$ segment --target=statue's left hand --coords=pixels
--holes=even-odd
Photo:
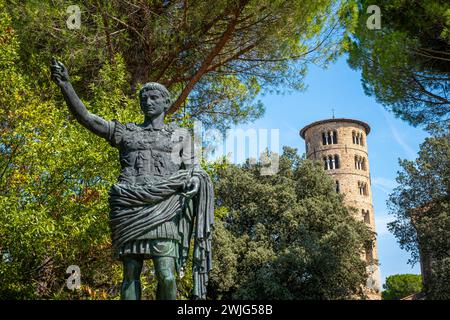
[[[184,196],[187,198],[191,198],[197,194],[200,186],[200,181],[198,177],[193,176],[193,178],[192,176],[187,184],[186,189],[185,191],[184,189]]]

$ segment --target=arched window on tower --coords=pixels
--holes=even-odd
[[[326,157],[323,158],[324,164],[324,170],[329,170],[329,167],[328,158]]]
[[[335,183],[336,193],[340,193],[340,185],[338,180],[336,180]]]
[[[357,132],[359,133],[355,133],[354,144],[358,144],[359,145],[364,146],[363,137],[363,133],[361,132]]]
[[[370,217],[369,210],[366,210],[362,209],[362,211],[363,219],[366,224],[370,224]]]
[[[340,167],[340,160],[338,155],[334,155],[334,159],[335,169],[339,169]]]
[[[329,164],[331,165],[329,165],[330,169],[335,169],[335,166],[334,157],[330,155],[328,157]]]
[[[355,169],[360,170],[366,170],[366,162],[365,158],[361,156],[355,155],[354,159],[355,161]]]
[[[324,168],[326,170],[340,169],[340,162],[339,155],[329,155],[324,157],[323,156]]]
[[[337,144],[338,142],[337,132],[335,129],[333,132],[333,144]]]
[[[368,195],[367,190],[367,184],[364,182],[358,181],[358,187],[360,196],[361,195],[367,196]]]
[[[322,132],[322,141],[323,145],[326,145],[337,144],[338,139],[336,130],[328,130],[330,131]]]
[[[357,144],[362,146],[364,145],[363,138],[363,133],[361,132],[357,132],[353,131],[352,134],[353,144]]]

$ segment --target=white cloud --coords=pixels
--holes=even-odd
[[[386,188],[391,189],[395,188],[397,185],[396,181],[395,181],[391,179],[380,177],[376,177],[372,179],[372,182]]]
[[[397,184],[394,180],[381,177],[374,177],[376,178],[372,178],[372,184],[377,188],[383,192],[387,194],[391,193],[392,189],[394,189],[397,185]]]
[[[386,111],[383,111],[383,115],[395,140],[402,148],[405,153],[409,159],[415,159],[416,157],[416,153],[406,142],[402,137],[388,117]]]
[[[296,139],[300,138],[299,137],[299,129],[292,126],[286,122],[284,122],[283,125],[282,129],[287,131]]]
[[[395,218],[386,214],[382,214],[380,215],[375,215],[375,219],[376,229],[377,235],[380,236],[391,235],[390,231],[388,230],[387,225],[388,223],[393,221],[394,219]]]

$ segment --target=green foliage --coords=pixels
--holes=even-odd
[[[398,239],[400,246],[411,253],[410,263],[416,263],[420,257],[425,260],[427,278],[423,275],[425,282],[425,291],[427,298],[438,299],[448,299],[450,292],[449,272],[450,268],[450,198],[449,194],[450,188],[450,134],[448,130],[437,130],[432,137],[427,138],[420,148],[419,157],[414,161],[401,160],[400,164],[403,170],[398,173],[397,181],[399,185],[390,196],[389,201],[390,212],[395,216],[395,220],[388,225],[389,229]]]
[[[66,298],[72,296],[91,297],[104,297],[119,284],[121,276],[120,266],[112,261],[108,221],[108,210],[107,194],[110,184],[115,180],[119,170],[116,160],[118,154],[103,141],[89,133],[70,117],[55,87],[39,83],[39,79],[23,74],[20,68],[19,45],[9,18],[2,9],[0,19],[0,37],[2,41],[0,52],[1,69],[0,74],[0,121],[1,125],[0,146],[0,248],[3,254],[0,263],[0,294],[2,298]],[[132,120],[137,114],[137,102],[127,99],[120,89],[125,85],[123,60],[117,55],[114,66],[105,64],[100,74],[101,80],[94,89],[91,110],[105,117]],[[65,288],[66,268],[73,264],[81,266],[83,290],[72,294]],[[41,64],[34,66],[48,73],[47,67]]]
[[[431,275],[430,279],[426,285],[425,289],[427,294],[427,299],[432,300],[450,300],[450,259],[448,256],[448,250],[447,253],[447,257],[434,261],[431,270]]]
[[[386,278],[386,282],[383,286],[384,290],[382,293],[382,300],[399,300],[410,295],[415,294],[421,292],[422,288],[422,279],[420,275],[410,274],[399,274],[397,275],[393,275]]]
[[[439,123],[444,127],[448,124],[450,111],[450,101],[448,97],[448,92],[450,88],[450,59],[448,54],[450,50],[450,9],[446,0],[423,0],[419,1],[389,0],[381,0],[376,2],[365,0],[358,0],[359,8],[359,21],[349,47],[349,63],[352,68],[362,70],[362,83],[366,94],[373,96],[396,115],[414,125],[427,125],[433,123]],[[381,30],[371,30],[367,28],[366,22],[370,15],[366,11],[368,6],[374,4],[381,8]]]
[[[365,283],[367,277],[364,263],[360,257],[361,249],[374,238],[369,229],[361,222],[356,221],[342,202],[342,195],[335,193],[333,183],[323,170],[321,164],[299,159],[295,149],[285,147],[284,152],[280,159],[280,171],[277,175],[265,176],[260,175],[261,164],[240,166],[230,165],[219,172],[220,180],[215,184],[216,190],[217,202],[223,212],[223,218],[218,221],[213,241],[214,267],[211,277],[209,292],[210,297],[216,299],[338,299],[352,298],[363,294],[360,289]]]
[[[272,90],[281,92],[302,89],[307,62],[325,63],[333,60],[342,49],[342,32],[353,23],[352,1],[332,0],[284,1],[262,0],[216,0],[212,6],[207,1],[128,1],[120,0],[106,1],[90,0],[77,3],[81,10],[81,28],[73,30],[67,29],[66,22],[69,15],[65,9],[74,2],[65,0],[45,1],[27,1],[7,0],[5,8],[12,18],[13,27],[17,30],[23,71],[31,77],[47,82],[49,77],[42,67],[47,64],[52,56],[56,56],[67,66],[81,96],[90,100],[92,93],[90,85],[103,81],[99,72],[105,63],[114,63],[114,54],[120,54],[124,59],[129,90],[125,92],[128,97],[133,94],[141,82],[154,81],[163,83],[174,93],[177,115],[187,113],[209,125],[224,128],[232,124],[253,120],[261,116],[264,110],[262,103],[256,100],[258,94]]]

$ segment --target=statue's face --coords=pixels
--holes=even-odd
[[[163,96],[163,94],[158,90],[148,90],[143,92],[141,96],[140,105],[141,103],[141,108],[145,116],[152,117],[152,118],[158,116],[166,110],[168,106],[168,98]]]

